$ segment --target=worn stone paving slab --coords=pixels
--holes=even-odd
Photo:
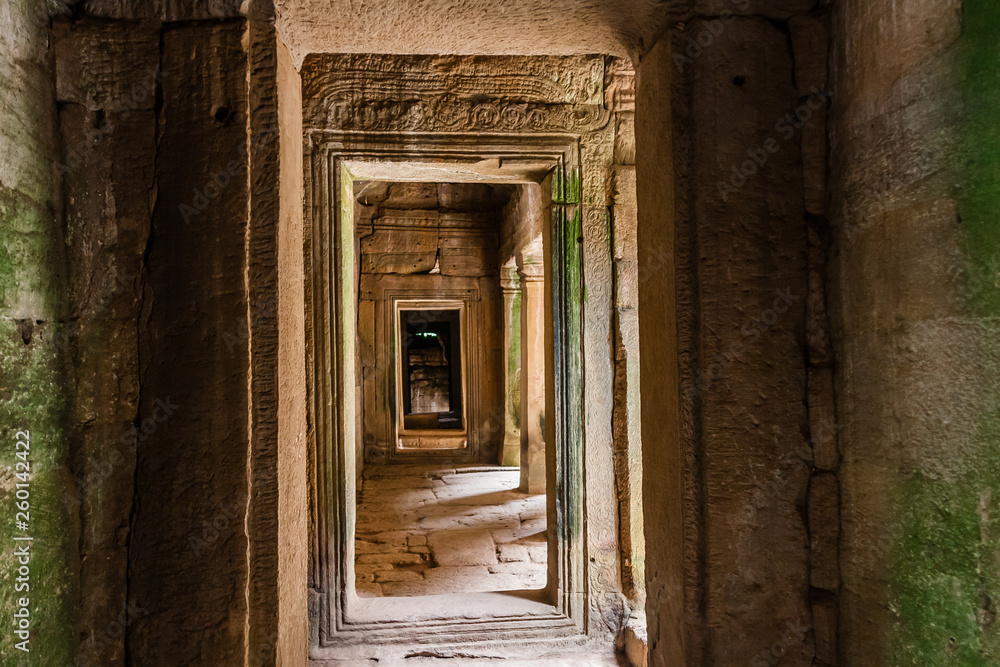
[[[445,466],[380,466],[367,469],[359,496],[356,530],[356,587],[361,597],[432,595],[461,592],[483,592],[534,589],[545,587],[547,572],[545,494],[529,495],[518,492],[519,472],[515,469]]]

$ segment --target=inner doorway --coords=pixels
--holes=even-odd
[[[548,563],[545,445],[546,368],[543,214],[538,183],[515,184],[356,181],[354,191],[359,286],[357,300],[359,347],[356,366],[361,393],[355,545],[355,589],[360,597],[406,597],[460,593],[542,590],[547,585]]]
[[[404,431],[464,430],[463,393],[462,386],[463,370],[461,308],[441,309],[436,305],[426,309],[400,309],[398,326],[400,352],[398,360],[403,426]]]

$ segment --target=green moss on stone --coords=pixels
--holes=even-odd
[[[507,374],[508,382],[507,392],[508,400],[508,410],[515,428],[521,429],[521,395],[520,378],[521,356],[521,328],[520,323],[522,314],[521,294],[518,292],[513,295],[511,301],[511,308],[510,347],[507,358],[508,362]]]
[[[962,222],[962,249],[966,259],[965,292],[970,311],[975,315],[1000,316],[1000,65],[1000,4],[992,0],[966,0],[964,7],[962,58],[962,86],[967,111],[960,164],[960,178],[963,185],[958,204]]]
[[[890,631],[887,661],[892,665],[947,666],[1000,665],[1000,619],[996,619],[1000,596],[1000,322],[1000,166],[1000,4],[992,0],[966,0],[964,7],[963,37],[961,42],[962,88],[967,112],[955,174],[961,188],[958,197],[964,270],[962,292],[967,313],[981,328],[979,363],[964,369],[965,382],[974,383],[977,394],[975,434],[946,461],[947,476],[916,473],[897,490],[896,505],[901,515],[896,532],[890,536],[889,603],[897,621]]]
[[[0,507],[5,508],[7,517],[0,525],[0,627],[14,628],[15,599],[26,597],[30,600],[31,620],[31,664],[70,664],[74,649],[75,638],[72,601],[75,595],[75,571],[69,515],[69,490],[65,463],[67,399],[62,371],[63,353],[56,341],[62,340],[50,326],[40,338],[37,331],[30,344],[25,344],[14,321],[0,318],[0,446]],[[14,503],[16,463],[15,441],[18,430],[29,430],[31,467],[29,531],[18,530],[14,524]],[[15,592],[14,535],[32,535],[29,592]],[[10,632],[5,632],[0,645],[0,664],[28,664]]]
[[[52,182],[56,155],[53,84],[43,56],[48,45],[48,23],[44,3],[19,0],[9,4],[5,12],[5,39],[0,41],[0,150],[4,162],[0,195],[0,506],[3,516],[0,527],[0,665],[72,665],[78,634],[76,622],[77,537],[70,494],[73,484],[67,469],[67,412],[71,397],[67,388],[65,339],[59,331],[64,295],[64,252],[59,221],[51,207],[58,193]],[[15,524],[17,471],[16,440],[18,431],[30,431],[29,530],[18,529]],[[15,536],[31,535],[29,591],[16,591]],[[29,654],[16,649],[14,615],[19,598],[27,598],[31,624]]]

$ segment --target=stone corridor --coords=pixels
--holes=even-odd
[[[453,593],[540,589],[546,584],[545,494],[529,495],[518,491],[519,473],[517,468],[427,465],[397,466],[367,467],[358,500],[356,539],[356,581],[359,597],[431,595]]]

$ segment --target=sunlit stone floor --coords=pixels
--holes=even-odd
[[[358,501],[356,529],[356,581],[358,594],[363,597],[430,595],[452,593],[539,589],[546,585],[545,494],[531,496],[517,491],[520,473],[516,469],[475,466],[380,466],[367,468]]]

